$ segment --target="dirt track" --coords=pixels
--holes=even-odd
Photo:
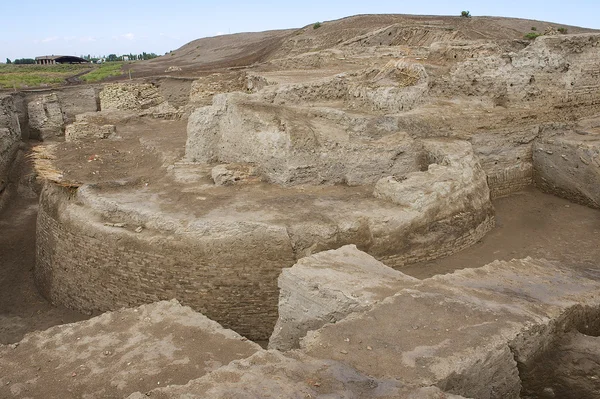
[[[38,292],[33,281],[33,270],[35,263],[35,247],[37,206],[37,198],[28,198],[16,197],[8,207],[0,212],[0,344],[12,343],[20,341],[26,333],[36,330],[43,330],[52,326],[86,319],[90,317],[61,307],[55,307],[48,303]]]

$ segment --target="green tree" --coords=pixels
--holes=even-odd
[[[106,58],[107,61],[109,62],[113,62],[118,60],[118,58],[116,54],[109,54]]]
[[[24,58],[20,59],[15,59],[14,64],[35,64],[35,59],[27,58]]]
[[[471,16],[470,11],[461,11],[461,17],[470,18]]]
[[[8,57],[6,60],[6,64],[12,64],[12,62]]]

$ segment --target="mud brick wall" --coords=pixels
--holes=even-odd
[[[546,192],[594,208],[600,208],[600,141],[595,134],[583,135],[572,134],[562,135],[536,140],[534,154],[534,180],[537,187]]]
[[[464,213],[448,219],[437,222],[425,228],[432,235],[429,239],[427,232],[423,231],[418,240],[412,243],[410,251],[402,252],[396,255],[377,260],[379,260],[385,264],[398,270],[402,271],[402,267],[410,264],[430,261],[457,253],[473,245],[483,238],[495,225],[495,218],[493,214],[489,213],[484,213],[474,214]],[[435,240],[434,239],[436,231],[445,231],[444,238]],[[474,226],[470,229],[464,229],[469,225]]]
[[[295,262],[291,248],[288,252],[282,251],[276,236],[267,234],[251,237],[216,238],[210,241],[198,239],[192,240],[181,237],[165,237],[145,231],[139,234],[123,229],[107,227],[94,221],[94,216],[81,209],[74,210],[66,189],[48,185],[42,192],[38,217],[37,236],[37,261],[35,271],[36,282],[43,294],[53,302],[81,311],[106,311],[174,298],[252,340],[268,339],[276,322],[278,298],[277,278],[282,268],[292,266]]]
[[[533,184],[533,165],[530,163],[522,163],[497,171],[495,170],[488,174],[488,185],[490,189],[490,195],[492,199],[506,196],[521,190]]]
[[[510,129],[477,133],[470,140],[481,165],[487,176],[487,180],[490,191],[490,195],[492,199],[512,194],[533,184],[533,157],[532,148],[533,142],[539,135],[539,126],[531,125],[516,130]]]

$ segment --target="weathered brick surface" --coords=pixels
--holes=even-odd
[[[415,263],[430,261],[457,253],[473,245],[483,238],[495,225],[495,218],[492,213],[486,214],[470,214],[464,213],[435,223],[429,226],[424,226],[422,234],[428,233],[434,236],[436,232],[445,232],[449,235],[440,238],[435,245],[431,245],[431,241],[426,241],[420,244],[416,238],[420,234],[415,234],[415,241],[411,243],[411,251],[401,252],[395,255],[380,259],[384,263],[392,267],[402,270],[401,266],[409,265]],[[475,228],[465,230],[461,225],[471,225],[475,225]]]
[[[84,311],[99,310],[104,311],[166,299],[176,298],[222,324],[252,339],[268,339],[277,318],[277,278],[282,268],[292,266],[299,257],[353,243],[389,266],[399,268],[405,265],[448,255],[475,243],[494,226],[493,209],[489,203],[489,194],[477,191],[483,202],[481,206],[468,201],[453,201],[453,207],[442,205],[426,214],[417,211],[407,212],[405,207],[369,197],[360,199],[345,196],[325,207],[315,208],[329,224],[324,224],[320,218],[301,221],[284,219],[236,219],[235,214],[220,221],[199,218],[190,223],[193,227],[164,231],[163,226],[171,226],[157,215],[148,214],[149,221],[120,209],[118,200],[102,202],[102,194],[87,190],[88,198],[80,192],[75,200],[65,190],[48,183],[42,194],[38,219],[36,281],[43,293],[54,302]],[[120,229],[103,222],[142,221],[145,228],[140,234],[134,231],[138,225],[128,225]],[[485,185],[485,175],[478,168],[478,184]],[[319,234],[323,227],[330,229],[334,234]],[[299,209],[283,208],[293,216]]]
[[[151,84],[142,83],[136,84],[131,83],[125,84],[120,84],[106,84],[99,94],[101,107],[102,110],[114,109],[121,110],[140,110],[152,107],[164,102],[164,98],[161,95],[157,87]]]
[[[65,133],[65,141],[81,141],[99,139],[106,139],[111,135],[116,133],[116,129],[115,125],[106,124],[104,125],[97,125],[92,123],[82,122],[76,122],[66,126]]]
[[[46,187],[42,196],[38,215],[36,281],[43,293],[52,301],[78,310],[89,311],[95,310],[106,311],[174,298],[250,339],[269,339],[277,317],[277,278],[281,269],[295,264],[291,247],[286,253],[277,242],[279,237],[261,232],[243,237],[209,238],[167,237],[145,231],[139,235],[126,229],[106,227],[95,221],[92,214],[72,212],[65,193],[60,188]],[[248,254],[247,262],[240,264],[240,254]]]
[[[506,196],[521,190],[533,184],[533,165],[530,163],[521,163],[514,166],[505,168],[500,170],[496,169],[492,173],[488,174],[488,185],[490,188],[490,195],[492,199]]]

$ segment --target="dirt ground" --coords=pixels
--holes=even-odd
[[[360,35],[395,24],[401,24],[408,27],[419,25],[441,27],[457,31],[460,35],[472,39],[520,39],[535,25],[541,32],[547,26],[568,28],[569,33],[580,33],[594,31],[589,29],[534,20],[477,16],[470,18],[463,18],[456,16],[422,16],[395,14],[390,15],[361,15],[323,22],[318,29],[314,29],[312,23],[302,28],[251,33],[241,33],[197,39],[161,57],[124,66],[126,70],[130,68],[134,69],[136,77],[152,76],[165,73],[170,66],[181,67],[180,71],[168,72],[169,76],[188,76],[208,71],[218,71],[224,68],[238,68],[243,66],[256,65],[272,60],[303,52],[324,49]],[[119,79],[125,79],[125,75]]]
[[[482,266],[496,260],[508,260],[529,257],[558,261],[566,266],[584,270],[593,278],[600,279],[600,211],[576,204],[555,196],[543,193],[535,188],[530,188],[524,191],[494,201],[496,212],[496,227],[475,245],[454,255],[429,262],[414,264],[402,269],[404,273],[422,279],[438,274],[450,273],[457,269]]]
[[[18,198],[0,213],[0,344],[14,343],[20,341],[26,333],[37,330],[44,330],[55,325],[79,321],[91,317],[62,307],[56,307],[52,305],[41,296],[34,285],[33,276],[33,270],[35,263],[35,237],[37,210],[37,199]]]
[[[405,273],[421,279],[467,267],[480,267],[497,259],[506,260],[528,256],[558,261],[568,266],[585,270],[594,278],[600,279],[600,271],[597,266],[600,255],[600,212],[530,188],[522,192],[495,201],[497,223],[495,228],[476,245],[455,255],[434,261],[411,265],[403,269]],[[78,321],[91,317],[65,308],[52,306],[40,295],[35,287],[32,274],[35,261],[35,226],[37,211],[37,199],[19,198],[0,214],[0,344],[18,342],[28,332],[45,329],[54,325]]]

